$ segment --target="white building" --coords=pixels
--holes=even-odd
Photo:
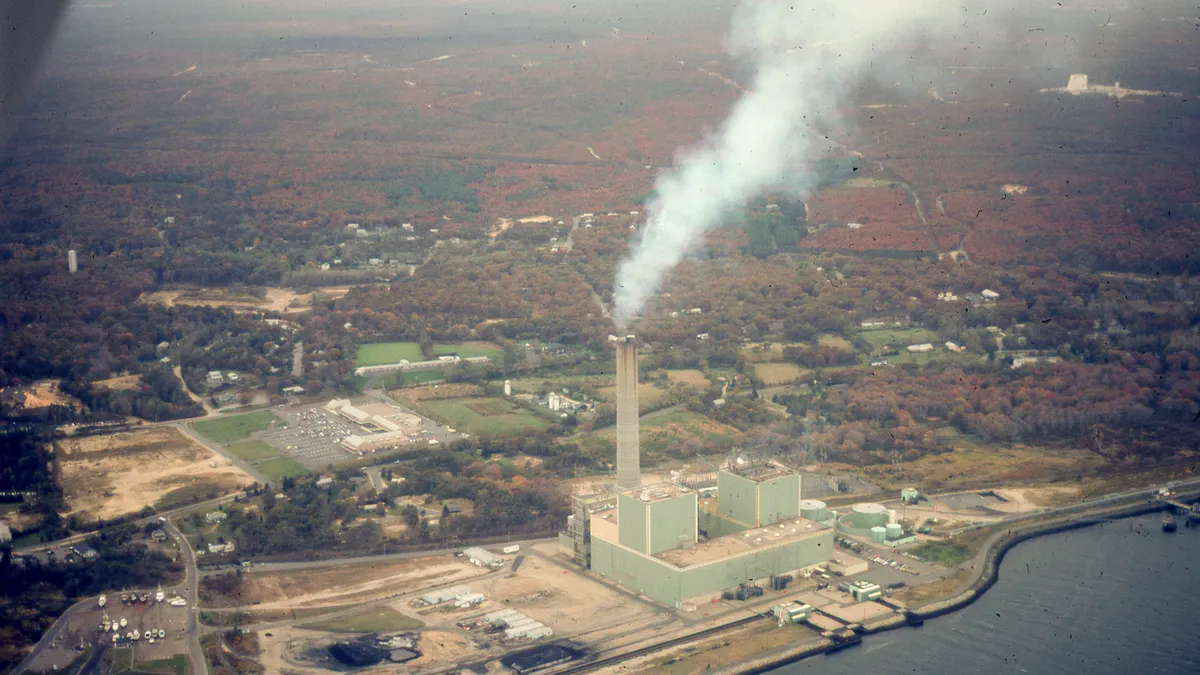
[[[6,522],[0,522],[0,544],[4,544],[12,541],[12,537],[10,528]]]
[[[511,380],[505,380],[504,385],[504,396],[508,397],[512,395],[512,384]]]
[[[481,567],[498,567],[504,563],[504,559],[500,556],[494,554],[480,547],[472,547],[464,550],[464,555],[471,563]]]
[[[1000,297],[999,293],[996,292],[990,289],[984,289],[980,294],[985,300],[994,301]]]
[[[207,373],[207,383],[210,385],[217,386],[224,383],[224,375],[219,371],[211,371]]]
[[[933,351],[933,345],[930,343],[923,343],[919,344],[908,345],[907,350],[911,353],[925,353]]]
[[[206,523],[212,524],[222,522],[226,517],[226,513],[222,511],[216,511],[207,513],[205,517]]]
[[[372,452],[382,449],[396,447],[413,442],[409,431],[399,430],[363,436],[357,435],[349,435],[342,440],[342,445],[347,449],[360,454],[368,452]]]
[[[964,351],[964,348],[951,341],[945,342],[945,347],[950,351],[956,353],[960,353]]]

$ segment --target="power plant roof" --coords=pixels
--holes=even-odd
[[[827,526],[802,518],[793,518],[768,527],[760,527],[700,542],[689,548],[668,550],[654,556],[679,568],[686,568],[713,562],[763,549],[787,544],[819,535],[828,530]],[[618,543],[618,509],[610,509],[592,514],[590,526],[592,536],[613,543]]]
[[[626,495],[644,502],[654,502],[694,492],[685,486],[667,482],[660,482],[621,491]]]
[[[744,478],[757,482],[761,482],[786,475],[790,475],[795,472],[777,465],[769,463],[754,463],[740,466],[735,466],[728,469],[729,472]]]

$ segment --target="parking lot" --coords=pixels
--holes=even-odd
[[[335,413],[319,407],[286,407],[275,410],[276,414],[287,422],[286,426],[279,425],[276,429],[262,433],[259,438],[292,457],[310,469],[319,469],[351,459],[357,458],[357,454],[350,452],[341,445],[341,440],[350,435],[366,435],[372,433],[370,429],[354,423]]]
[[[368,436],[381,432],[379,428],[360,424],[322,405],[309,405],[300,406],[282,406],[273,412],[287,423],[255,436],[308,468],[317,470],[349,460],[359,458],[358,454],[345,448],[341,442],[349,435]],[[397,405],[378,401],[361,404],[364,410],[396,422],[402,420],[409,429],[412,443],[424,445],[444,444],[467,437]]]

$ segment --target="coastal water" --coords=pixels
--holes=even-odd
[[[1180,526],[1175,534],[1162,533],[1158,514],[1125,519],[1023,542],[1009,552],[1001,565],[999,581],[976,602],[961,611],[928,621],[924,626],[866,636],[861,646],[791,664],[772,671],[777,675],[956,673],[987,675],[993,673],[1084,673],[1091,675],[1142,673],[1200,673],[1200,528]]]

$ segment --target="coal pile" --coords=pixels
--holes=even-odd
[[[502,659],[501,663],[515,672],[522,673],[556,664],[563,663],[581,657],[585,652],[562,645],[553,644],[533,648],[512,654]]]
[[[377,664],[389,656],[389,652],[361,642],[341,642],[328,647],[329,654],[341,664],[355,668],[360,668]]]

